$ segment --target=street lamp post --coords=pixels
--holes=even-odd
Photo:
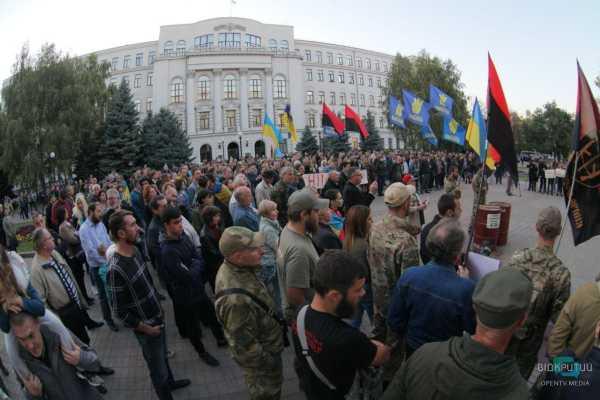
[[[240,132],[242,131],[238,132],[239,144],[239,159],[241,162],[242,158],[242,132]]]
[[[53,178],[55,182],[57,180],[56,178],[54,162],[56,155],[54,152],[50,152],[49,155],[50,165],[51,169],[51,173],[50,175],[52,180]]]

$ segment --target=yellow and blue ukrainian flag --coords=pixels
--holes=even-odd
[[[466,140],[469,145],[477,154],[482,162],[485,160],[485,164],[491,169],[495,169],[494,161],[491,157],[487,157],[487,134],[486,123],[481,112],[477,98],[476,97],[473,109],[472,117],[469,122],[466,134]]]
[[[267,113],[266,112],[264,118],[262,135],[266,138],[271,139],[273,146],[275,150],[275,156],[281,156],[282,154],[279,148],[281,142],[283,142],[281,134],[276,125],[272,122]]]
[[[289,104],[287,104],[284,112],[282,115],[282,120],[283,124],[287,127],[292,143],[296,143],[298,140],[297,132],[291,114],[291,108]]]

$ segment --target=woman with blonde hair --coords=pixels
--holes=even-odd
[[[84,223],[87,217],[88,213],[88,205],[84,194],[80,192],[75,197],[75,205],[72,210],[73,226],[77,229]]]
[[[364,288],[365,294],[360,301],[357,313],[351,323],[355,328],[360,328],[363,312],[366,311],[368,316],[371,321],[373,320],[373,303],[370,274],[370,269],[367,257],[368,239],[372,224],[371,211],[369,207],[361,205],[355,205],[350,208],[346,214],[345,227],[344,250],[361,263],[365,270],[366,279]]]

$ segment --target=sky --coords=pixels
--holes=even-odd
[[[577,79],[576,60],[580,62],[596,96],[600,96],[600,90],[592,84],[600,72],[600,2],[596,0],[525,0],[483,1],[459,0],[451,1],[361,0],[237,0],[234,6],[230,0],[171,0],[167,1],[107,0],[0,0],[0,36],[2,43],[0,62],[0,82],[9,77],[17,54],[26,42],[34,55],[44,43],[54,43],[61,52],[78,55],[121,45],[158,39],[159,26],[195,22],[204,19],[229,16],[250,18],[266,23],[293,25],[295,38],[347,45],[393,54],[412,55],[423,49],[433,55],[453,61],[461,72],[466,95],[485,99],[487,87],[487,52],[492,55],[504,89],[509,108],[520,113],[537,108],[552,100],[571,113],[575,111]]]

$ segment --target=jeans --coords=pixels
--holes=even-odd
[[[111,313],[110,307],[108,303],[108,297],[104,281],[101,277],[99,273],[100,267],[91,267],[90,270],[91,274],[93,275],[97,285],[99,298],[102,312],[103,318],[107,324],[114,324]]]
[[[165,328],[162,328],[159,336],[149,336],[138,332],[134,332],[137,339],[142,349],[143,355],[149,370],[153,386],[157,395],[160,400],[172,400],[170,385],[174,380],[167,358],[167,349]]]
[[[264,269],[262,270],[275,271],[271,274],[259,274],[259,278],[263,283],[266,287],[269,293],[272,297],[275,303],[276,308],[274,311],[280,313],[282,312],[281,308],[282,302],[281,295],[281,291],[279,285],[279,280],[277,275],[277,271],[275,266],[267,266],[262,268]]]

